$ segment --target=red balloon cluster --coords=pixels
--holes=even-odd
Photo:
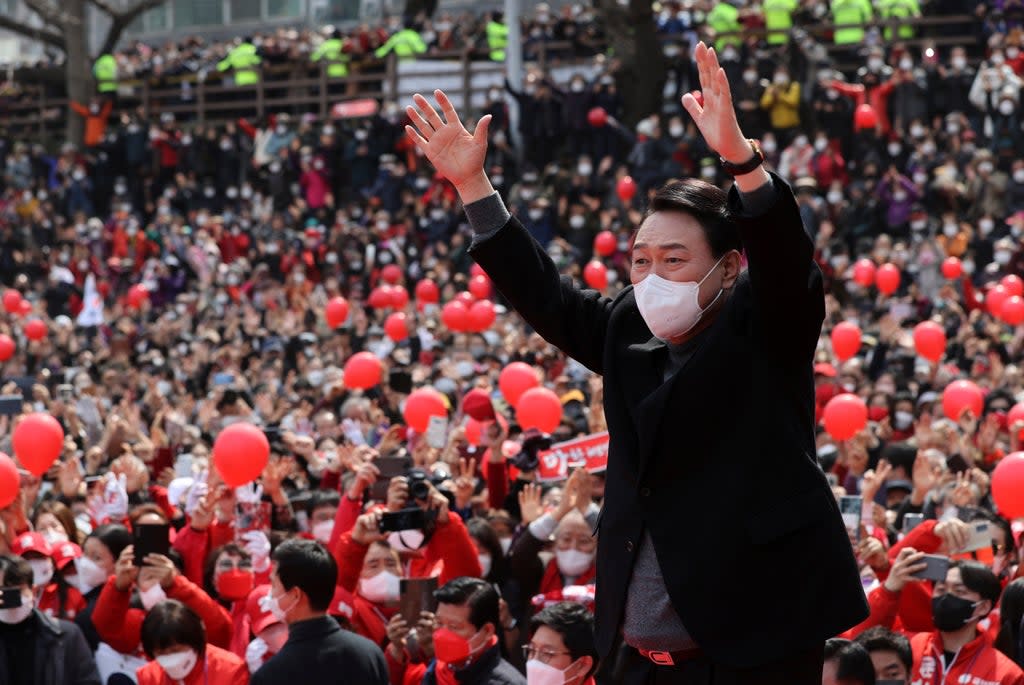
[[[408,303],[409,297],[408,292],[403,286],[397,285],[385,285],[376,286],[370,293],[367,299],[368,304],[375,309],[384,309],[388,308],[401,309],[405,307]]]
[[[2,296],[2,303],[6,312],[10,314],[17,314],[21,313],[22,297],[19,291],[12,289],[7,289]]]
[[[343,379],[346,387],[366,390],[379,384],[383,373],[383,367],[381,361],[373,354],[369,352],[359,352],[352,356],[346,363],[343,370]]]
[[[985,296],[985,301],[986,309],[991,316],[996,317],[1000,317],[1003,304],[1011,295],[1001,283],[991,288]]]
[[[482,299],[473,304],[469,309],[468,316],[468,327],[470,332],[483,332],[490,328],[493,324],[496,318],[496,312],[493,304],[490,300]]]
[[[14,355],[16,348],[14,340],[6,334],[0,334],[0,362],[6,362]]]
[[[562,417],[562,406],[557,395],[551,389],[540,387],[534,387],[524,392],[515,404],[516,416],[517,421],[524,430],[535,428],[544,433],[551,433],[558,427]]]
[[[539,386],[540,382],[533,367],[523,362],[512,362],[502,370],[499,376],[499,389],[509,405],[516,406],[519,399],[526,391]]]
[[[891,295],[898,289],[900,282],[900,271],[895,265],[888,263],[878,268],[875,277],[876,286],[880,292],[886,295]]]
[[[0,452],[0,509],[7,508],[16,498],[20,488],[20,479],[15,462],[7,455]]]
[[[435,416],[447,416],[447,409],[443,398],[440,392],[431,387],[415,389],[407,398],[403,412],[403,417],[407,425],[419,433],[425,433],[429,425],[430,417]]]
[[[608,118],[607,112],[601,107],[595,107],[590,109],[587,115],[588,123],[593,127],[598,128],[603,127],[607,124]]]
[[[924,321],[915,326],[913,333],[913,338],[916,350],[920,356],[933,362],[938,362],[945,353],[947,340],[942,326],[932,321]]]
[[[1015,452],[1003,458],[996,467],[991,476],[991,491],[999,514],[1008,519],[1024,517],[1024,452]]]
[[[415,289],[415,293],[416,299],[422,303],[431,304],[435,304],[439,302],[440,298],[440,292],[436,283],[432,280],[428,278],[424,278],[417,283]]]
[[[989,293],[986,299],[989,313],[999,318],[1006,323],[1012,326],[1018,326],[1024,323],[1024,287],[1024,281],[1016,275],[1006,275]]]
[[[966,380],[958,380],[948,385],[943,392],[942,399],[943,408],[945,416],[957,422],[965,409],[970,409],[975,417],[980,417],[982,413],[984,398],[982,391],[974,382]]]
[[[1000,282],[1003,287],[1013,296],[1024,296],[1024,280],[1015,275],[1011,274],[1004,277]]]
[[[949,280],[959,279],[963,272],[962,261],[956,257],[952,256],[944,260],[941,267],[941,271],[944,277]]]
[[[616,190],[618,197],[625,203],[629,203],[637,193],[637,184],[631,176],[624,176],[617,182]]]
[[[149,298],[149,291],[143,284],[136,284],[131,287],[127,293],[126,300],[130,308],[135,309],[140,309]]]
[[[456,295],[455,300],[462,302],[467,308],[471,306],[476,300],[472,293],[466,291],[462,291]]]
[[[853,271],[853,279],[855,283],[864,287],[870,287],[875,281],[876,268],[874,263],[870,259],[864,258],[859,260],[854,264]]]
[[[237,423],[227,427],[217,436],[213,448],[214,466],[226,485],[234,488],[250,483],[261,475],[269,460],[270,444],[264,432],[253,424],[245,423]]]
[[[603,257],[611,256],[615,253],[617,246],[617,241],[615,236],[610,230],[605,230],[598,233],[595,237],[593,246],[594,252]]]
[[[476,299],[481,300],[491,297],[492,287],[490,279],[486,275],[482,274],[477,276],[473,276],[470,280],[468,286],[468,290]]]
[[[64,432],[60,424],[53,416],[43,413],[34,413],[23,417],[15,428],[12,437],[12,446],[16,457],[33,475],[43,476],[64,449]]]
[[[32,319],[25,323],[23,329],[26,336],[29,340],[36,341],[44,339],[47,334],[47,326],[41,319]]]
[[[861,398],[851,393],[843,393],[832,398],[826,405],[823,412],[824,425],[827,432],[836,440],[847,440],[853,437],[867,425],[868,415],[867,406]]]
[[[456,299],[450,301],[443,306],[441,313],[441,319],[444,324],[450,331],[457,332],[464,332],[468,331],[469,325],[469,309],[463,301]]]
[[[395,342],[399,342],[407,338],[409,334],[407,315],[403,312],[394,312],[387,317],[384,326],[384,330],[388,337]]]
[[[596,260],[592,260],[586,265],[583,272],[584,279],[587,285],[596,290],[604,290],[608,284],[608,276],[607,269],[604,264]]]
[[[385,286],[387,290],[385,291],[388,293],[391,307],[397,309],[403,309],[408,305],[409,299],[408,291],[402,285],[394,285],[390,286]]]
[[[349,305],[346,299],[340,296],[337,296],[330,299],[325,308],[325,318],[327,323],[330,328],[336,328],[341,325],[347,320],[349,313]]]
[[[855,355],[861,346],[862,333],[859,327],[855,324],[845,321],[836,325],[833,329],[831,335],[831,340],[834,354],[839,361],[845,361]]]

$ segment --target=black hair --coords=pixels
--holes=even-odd
[[[313,491],[308,502],[308,512],[311,516],[316,509],[327,506],[336,507],[340,506],[340,495],[338,491],[332,490],[325,490],[319,489]]]
[[[470,536],[476,540],[481,548],[490,554],[491,560],[491,570],[485,577],[489,582],[501,584],[506,579],[508,563],[495,530],[487,520],[480,518],[472,518],[466,524]]]
[[[562,602],[545,608],[530,620],[531,635],[541,626],[545,626],[561,635],[566,648],[574,661],[586,656],[591,657],[593,663],[590,670],[582,677],[585,681],[597,667],[598,657],[594,634],[594,618],[584,605],[574,602]]]
[[[434,596],[437,602],[457,606],[466,606],[470,609],[469,620],[478,630],[488,623],[492,624],[496,631],[500,629],[499,608],[499,596],[495,588],[483,579],[463,576],[453,579],[434,592]]]
[[[874,685],[876,677],[872,660],[866,648],[860,644],[841,638],[833,638],[826,641],[824,648],[824,661],[837,660],[836,679],[848,685]]]
[[[983,600],[989,600],[992,608],[995,608],[1002,592],[1002,585],[989,567],[979,562],[967,560],[960,560],[952,564],[951,568],[959,568],[963,584],[970,590],[979,594]]]
[[[96,538],[108,548],[116,562],[124,548],[133,543],[133,536],[126,526],[112,523],[100,526],[92,531],[86,538]]]
[[[857,636],[855,642],[863,646],[869,653],[881,651],[895,652],[909,673],[912,669],[913,657],[910,641],[903,635],[882,626],[875,626]]]
[[[740,251],[742,246],[737,227],[733,220],[728,207],[728,195],[723,189],[696,178],[670,182],[657,191],[649,206],[645,219],[656,212],[680,212],[691,215],[701,225],[713,257],[718,258],[733,250]]]
[[[4,587],[25,586],[32,587],[33,583],[33,573],[31,565],[22,557],[14,555],[0,555],[0,573],[3,577],[3,583]]]
[[[169,599],[161,602],[148,611],[141,627],[141,639],[144,651],[149,659],[154,659],[154,653],[159,650],[180,645],[193,648],[200,657],[204,656],[206,644],[206,632],[202,620],[193,610],[178,600]]]
[[[314,611],[323,612],[327,610],[334,595],[337,576],[337,565],[333,557],[326,548],[316,541],[301,539],[289,539],[276,548],[271,558],[277,563],[277,576],[282,586],[287,590],[297,587],[307,595],[311,607]]]
[[[1022,623],[1024,623],[1024,578],[1018,578],[1006,586],[1000,601],[1000,627],[999,632],[994,642],[996,648],[1020,666],[1024,666],[1024,645],[1022,645]]]
[[[917,447],[906,442],[899,442],[895,443],[891,443],[882,450],[882,458],[891,464],[893,468],[903,468],[908,475],[912,474],[914,463],[916,459],[918,450]]]

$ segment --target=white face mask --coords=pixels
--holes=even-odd
[[[953,238],[958,234],[959,230],[957,224],[945,224],[943,227],[943,234],[947,237]]]
[[[565,669],[558,669],[537,659],[531,659],[526,663],[527,679],[527,685],[562,685],[567,682],[565,676],[565,672],[571,668],[575,664],[571,664]]]
[[[68,542],[69,540],[66,532],[62,529],[54,529],[50,528],[43,531],[41,533],[45,540],[54,546],[64,542]]]
[[[999,250],[994,253],[994,258],[996,263],[1001,266],[1004,266],[1008,264],[1012,256],[1011,252],[1004,250]]]
[[[561,575],[572,577],[577,577],[583,574],[592,565],[595,555],[594,553],[587,553],[574,549],[556,550],[556,562]]]
[[[139,592],[140,599],[144,607],[147,611],[160,602],[166,600],[167,598],[163,588],[159,583],[154,583],[151,587],[146,590]]]
[[[504,554],[507,555],[511,546],[512,538],[499,538],[499,543],[501,547]]]
[[[979,228],[982,234],[986,235],[992,231],[994,227],[994,221],[991,219],[983,219],[979,221]]]
[[[762,141],[762,147],[763,151],[769,154],[773,154],[777,149],[777,145],[774,139],[770,139]]]
[[[22,602],[20,607],[5,609],[0,609],[0,622],[9,625],[14,625],[22,623],[32,612],[34,608],[34,598],[31,591],[23,591],[21,596]]]
[[[901,411],[896,411],[894,416],[893,427],[899,430],[906,430],[912,425],[914,418],[913,414],[911,412]]]
[[[743,74],[744,81],[748,84],[753,84],[757,79],[757,72],[753,71],[745,71]]]
[[[398,601],[400,594],[400,577],[389,571],[385,570],[370,578],[362,578],[359,582],[359,594],[371,602],[380,604]]]
[[[278,620],[282,622],[286,622],[287,613],[293,609],[295,604],[285,610],[280,606],[279,599],[273,596],[273,591],[271,588],[266,596],[260,602],[261,608],[270,613]]]
[[[665,340],[685,334],[693,328],[700,320],[707,308],[701,308],[699,301],[699,287],[721,263],[723,256],[699,282],[682,282],[670,281],[652,273],[634,286],[634,296],[643,319],[656,337]],[[708,306],[712,306],[722,294],[722,288]]]
[[[107,581],[108,573],[92,560],[84,556],[73,560],[77,571],[78,589],[84,596]]]
[[[484,577],[488,576],[492,568],[492,558],[490,554],[478,554],[478,560],[480,564],[482,576]]]
[[[327,521],[321,521],[313,525],[311,531],[314,538],[318,541],[325,544],[329,542],[334,526],[334,520],[329,520]]]
[[[815,150],[820,152],[825,150],[828,145],[827,139],[816,139],[814,144]]]
[[[198,660],[198,656],[194,649],[189,649],[186,651],[156,657],[157,662],[171,680],[178,681],[184,680],[197,664]]]
[[[1014,110],[1014,106],[1012,102],[1007,100],[1005,100],[999,104],[999,110],[1002,115],[1008,116],[1012,114]]]
[[[423,543],[424,535],[422,531],[418,530],[393,531],[389,536],[388,541],[391,547],[400,552],[414,552],[419,550]]]
[[[1013,172],[1013,178],[1015,182],[1020,183],[1024,183],[1024,168],[1018,169]]]
[[[581,215],[575,215],[569,218],[569,224],[572,228],[577,229],[582,228],[585,224],[585,217]]]
[[[963,70],[967,65],[967,61],[965,57],[961,56],[954,56],[951,62],[954,69]]]
[[[54,571],[52,561],[48,558],[42,559],[32,559],[28,561],[32,568],[33,574],[33,587],[37,588],[44,587],[49,584],[52,579]]]

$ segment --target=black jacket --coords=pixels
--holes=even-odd
[[[33,621],[35,625],[30,628],[30,639],[33,643],[34,661],[34,672],[33,685],[100,685],[100,678],[92,654],[80,629],[73,623],[60,619],[52,619],[35,609],[28,621]],[[10,653],[4,640],[0,640],[0,683],[7,677],[9,660],[20,658],[24,655]]]
[[[496,645],[481,656],[479,660],[466,669],[456,672],[456,680],[459,685],[526,685],[526,678],[509,663],[502,658],[499,649]],[[437,678],[434,670],[437,664],[436,660],[424,677],[421,685],[437,685]]]
[[[251,678],[250,685],[300,685],[304,683],[338,682],[355,683],[362,685],[389,685],[389,675],[383,652],[372,641],[341,628],[333,618],[322,617],[290,624],[288,639],[281,651],[264,664]]]
[[[604,506],[598,525],[596,628],[599,656],[607,658],[619,634],[635,553],[645,528],[651,535],[671,601],[692,637],[712,660],[733,667],[755,667],[811,648],[865,619],[869,613],[852,550],[831,491],[815,458],[812,360],[825,312],[821,274],[812,259],[813,245],[802,227],[792,190],[775,175],[776,199],[770,210],[760,217],[744,216],[735,189],[730,195],[749,265],[685,366],[663,383],[666,345],[652,335],[638,311],[631,286],[612,299],[575,288],[514,218],[489,238],[477,241],[471,252],[516,310],[548,341],[604,377],[604,408],[611,438]]]

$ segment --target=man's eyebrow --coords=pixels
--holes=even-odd
[[[664,250],[679,249],[688,250],[687,246],[681,243],[667,243],[655,246],[658,249]],[[650,247],[647,243],[636,243],[632,246],[634,250],[647,248]]]

